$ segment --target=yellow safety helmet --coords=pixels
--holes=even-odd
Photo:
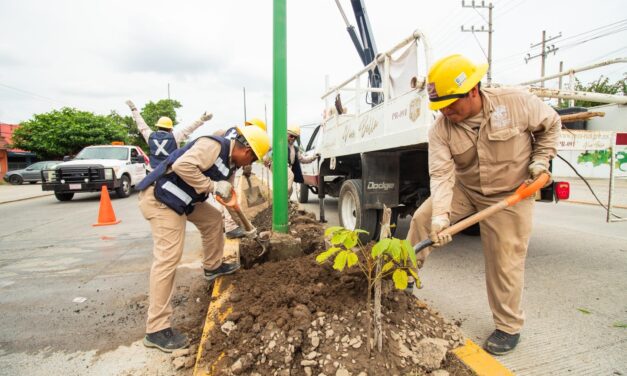
[[[301,132],[300,131],[300,127],[296,125],[288,125],[287,130],[288,134],[292,135],[296,137],[299,137]]]
[[[172,120],[168,117],[163,116],[165,117],[160,117],[156,124],[156,126],[160,128],[171,129],[173,128],[173,124]]]
[[[251,125],[255,125],[261,128],[262,130],[267,132],[267,127],[264,121],[258,118],[252,118],[252,119],[245,121],[245,125],[249,126]]]
[[[266,132],[257,126],[246,126],[242,127],[236,127],[238,134],[244,137],[246,142],[246,146],[250,146],[253,151],[257,157],[258,160],[261,160],[270,148],[270,141],[269,137]]]
[[[434,63],[431,67],[428,74],[428,84],[427,86],[431,110],[438,110],[450,105],[458,99],[464,97],[473,87],[477,85],[486,73],[488,69],[488,64],[481,64],[477,65],[465,57],[459,54],[454,54],[441,59]]]

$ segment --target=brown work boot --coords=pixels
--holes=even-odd
[[[496,329],[488,338],[483,346],[486,351],[494,355],[504,355],[514,350],[517,345],[519,341],[520,335],[519,333],[515,334],[509,334],[498,329]]]

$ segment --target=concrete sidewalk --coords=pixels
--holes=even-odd
[[[41,184],[26,184],[20,185],[0,184],[0,204],[24,200],[34,198],[53,195],[53,191],[42,191]]]

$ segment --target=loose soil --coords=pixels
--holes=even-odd
[[[374,351],[369,356],[366,336],[368,321],[365,304],[367,283],[362,273],[356,268],[341,273],[332,269],[329,263],[322,265],[316,264],[315,257],[324,246],[323,229],[312,215],[292,208],[290,210],[290,234],[301,239],[305,253],[302,257],[274,262],[252,262],[261,249],[255,242],[245,240],[240,243],[241,261],[249,267],[223,279],[221,288],[222,296],[219,307],[210,311],[209,335],[204,345],[199,367],[204,367],[215,375],[413,375],[425,375],[442,368],[454,375],[472,375],[469,370],[447,351],[464,343],[463,336],[457,325],[442,317],[423,302],[403,291],[395,290],[391,282],[384,280],[382,305],[384,338],[382,352]],[[259,230],[269,230],[271,221],[271,208],[258,215],[252,222]]]

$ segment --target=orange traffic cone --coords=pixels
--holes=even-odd
[[[98,223],[92,225],[95,226],[101,226],[118,224],[122,220],[117,220],[114,213],[108,191],[105,185],[103,185],[101,191],[101,197],[98,218]]]

